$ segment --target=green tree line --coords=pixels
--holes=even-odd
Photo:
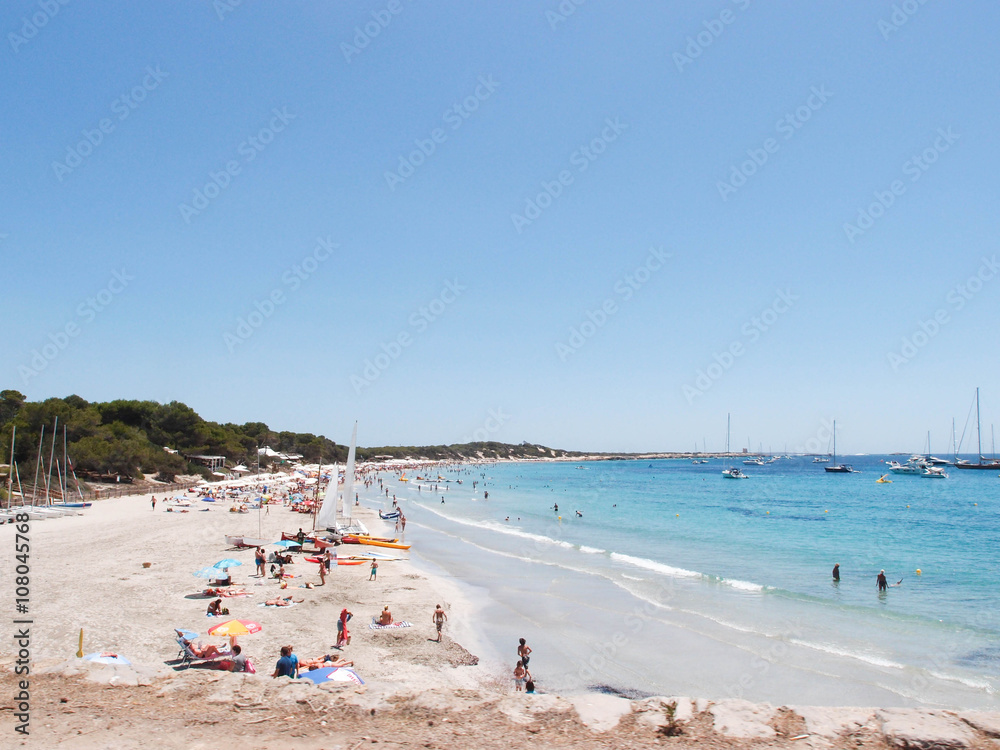
[[[164,405],[154,401],[124,400],[91,403],[76,395],[29,403],[17,390],[2,390],[0,394],[0,463],[9,461],[12,427],[16,426],[15,458],[23,483],[34,473],[41,429],[44,424],[43,463],[47,462],[51,447],[53,421],[58,416],[56,455],[62,457],[63,431],[66,427],[67,451],[74,468],[88,472],[117,474],[134,477],[144,474],[158,474],[160,479],[171,481],[177,474],[206,472],[203,467],[187,460],[184,456],[202,454],[226,456],[229,464],[243,463],[256,468],[258,446],[269,446],[277,452],[301,454],[306,462],[327,461],[346,459],[346,449],[323,437],[311,434],[271,430],[265,423],[221,424],[205,420],[187,405],[175,401]],[[260,457],[262,469],[276,459]],[[164,451],[165,446],[179,452],[175,454]]]

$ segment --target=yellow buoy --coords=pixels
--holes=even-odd
[[[921,569],[917,568],[919,569],[916,569],[916,575],[921,575],[922,573]]]
[[[823,511],[826,513],[828,513],[828,510]]]
[[[679,513],[674,515],[677,517],[679,517]]]
[[[769,514],[769,511],[766,511],[766,514]]]

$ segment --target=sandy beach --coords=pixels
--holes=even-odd
[[[3,711],[0,729],[4,744],[44,747],[142,747],[153,735],[157,747],[357,747],[378,742],[407,747],[645,747],[670,742],[680,746],[725,747],[802,745],[792,738],[807,733],[810,747],[898,745],[899,724],[962,739],[956,747],[987,747],[1000,716],[913,710],[898,715],[871,709],[801,709],[727,701],[654,698],[638,701],[600,694],[568,696],[515,694],[507,672],[495,662],[479,663],[474,607],[452,581],[415,570],[408,560],[380,561],[378,581],[369,581],[368,565],[338,566],[320,588],[299,588],[319,581],[317,565],[297,561],[287,568],[296,575],[283,592],[276,580],[254,577],[253,549],[233,550],[224,536],[243,535],[272,539],[310,526],[311,518],[279,506],[259,515],[227,513],[228,503],[194,503],[188,513],[165,512],[162,500],[152,511],[149,494],[97,502],[82,515],[31,522],[31,736],[14,734],[13,710]],[[233,570],[234,585],[251,596],[223,599],[233,617],[259,622],[263,631],[239,639],[258,670],[253,676],[200,668],[178,669],[175,627],[204,633],[216,621],[204,615],[210,598],[201,594],[205,582],[191,574],[229,556],[244,562]],[[289,644],[302,659],[335,652],[350,660],[367,684],[362,687],[271,679],[280,646]],[[74,657],[82,627],[85,653],[107,651],[127,656],[133,667],[92,666]],[[12,639],[5,639],[0,654],[5,696],[16,694]],[[367,626],[384,606],[413,627],[379,631]],[[14,526],[0,526],[0,565],[14,569]],[[352,612],[350,645],[336,652],[336,618],[344,606]],[[436,643],[431,614],[439,602],[449,615],[443,643]],[[355,514],[374,534],[389,533],[373,510],[358,507]],[[289,594],[303,601],[290,608],[261,608],[263,600]],[[675,701],[680,736],[669,737],[666,706]],[[357,545],[344,545],[341,556],[357,550]],[[204,635],[201,642],[224,642]]]

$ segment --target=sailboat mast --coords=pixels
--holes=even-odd
[[[10,464],[8,468],[7,495],[7,507],[12,508],[12,495],[14,464],[14,455],[16,435],[16,425],[12,425],[11,449],[10,456]]]
[[[976,394],[977,422],[978,456],[977,463],[982,463],[981,431],[980,412],[979,387],[977,387]]]
[[[312,519],[313,523],[312,527],[314,531],[316,527],[316,516],[318,511],[319,497],[319,493],[322,475],[322,444],[321,444],[319,457],[319,461],[316,485],[314,491]]]
[[[953,453],[956,464],[957,462],[957,440],[955,424],[955,420],[953,417]]]
[[[67,433],[67,427],[64,422],[63,448],[64,450],[63,473],[63,481],[62,502],[67,503],[69,476],[68,470]]]
[[[41,424],[40,436],[36,460],[36,467],[32,497],[32,505],[36,504],[39,471],[42,464],[42,450],[44,439],[45,425]]]
[[[46,482],[46,505],[50,504],[50,488],[51,478],[57,434],[58,415],[54,419],[53,434],[50,455],[50,460]]]
[[[834,419],[833,424],[833,459],[832,463],[835,467],[836,463],[836,422]]]

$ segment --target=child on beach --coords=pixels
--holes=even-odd
[[[522,692],[526,679],[531,680],[530,674],[521,661],[518,661],[514,670],[515,686],[516,692]]]

